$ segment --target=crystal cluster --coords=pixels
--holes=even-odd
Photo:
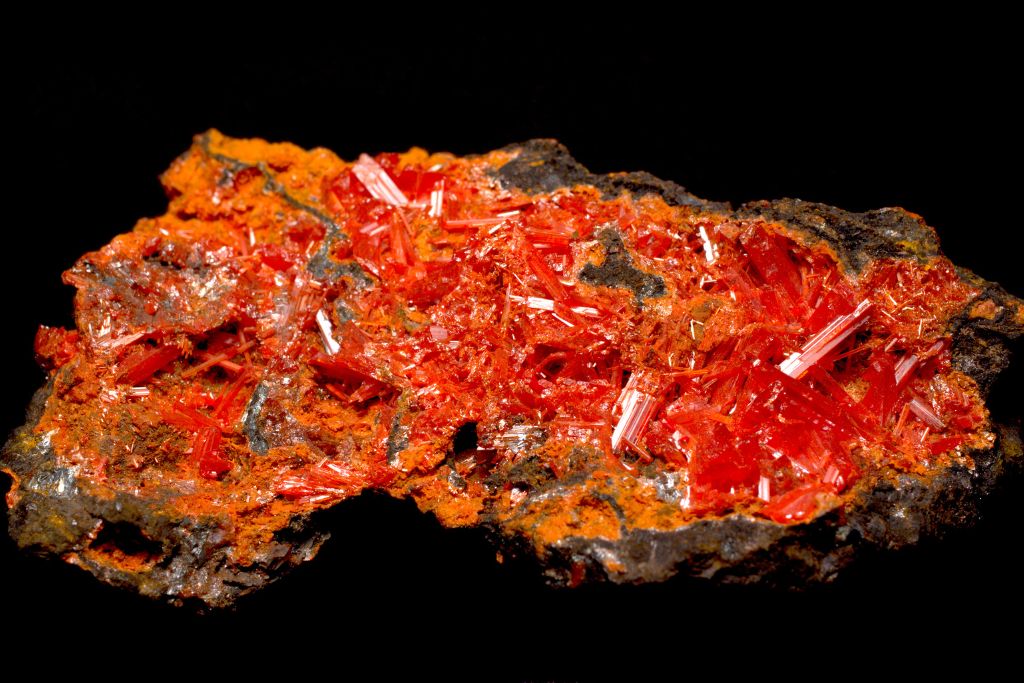
[[[983,294],[942,258],[876,258],[860,271],[844,266],[831,247],[777,222],[697,205],[671,204],[658,194],[608,193],[586,183],[533,193],[502,182],[496,171],[516,156],[513,150],[461,158],[418,150],[343,161],[327,151],[231,139],[211,131],[163,175],[170,209],[80,260],[64,277],[76,289],[76,330],[40,328],[35,349],[52,382],[41,416],[25,439],[44,439],[55,460],[90,495],[151,501],[163,513],[217,527],[235,568],[260,564],[269,539],[310,512],[373,488],[408,497],[449,525],[488,524],[529,538],[540,552],[571,537],[616,539],[631,529],[671,529],[736,513],[791,526],[841,507],[862,483],[900,472],[920,475],[970,463],[972,452],[992,446],[993,435],[977,384],[951,365],[950,323]],[[70,548],[69,559],[91,569],[155,574],[173,543],[156,537],[159,550],[141,557],[82,539]],[[185,575],[174,588],[176,595],[204,597],[210,579]],[[93,540],[109,521],[93,517]]]

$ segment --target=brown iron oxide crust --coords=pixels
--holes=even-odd
[[[975,522],[982,502],[1006,469],[1021,462],[1021,441],[1015,430],[997,426],[993,448],[971,451],[968,465],[958,462],[929,477],[903,471],[859,480],[844,503],[806,522],[786,525],[740,512],[698,520],[670,530],[632,528],[620,518],[618,534],[567,536],[550,543],[484,509],[477,519],[505,558],[537,563],[554,585],[575,585],[582,581],[655,582],[680,574],[730,583],[760,582],[792,588],[831,580],[855,558],[878,550],[901,548]],[[131,588],[147,596],[175,601],[195,597],[212,606],[224,606],[286,574],[289,569],[313,557],[330,532],[320,526],[317,508],[295,509],[278,528],[269,528],[243,564],[236,560],[233,533],[216,515],[186,515],[159,491],[142,494],[103,491],[92,482],[81,482],[54,450],[48,436],[35,430],[53,388],[53,378],[34,396],[25,424],[12,435],[4,448],[2,465],[13,477],[9,530],[21,549],[74,562],[110,584]],[[581,185],[596,186],[604,197],[657,195],[668,204],[780,223],[809,244],[826,243],[847,270],[858,273],[878,258],[924,260],[940,255],[936,234],[921,218],[898,208],[856,213],[793,199],[749,203],[734,212],[726,205],[698,199],[677,184],[643,173],[591,174],[554,140],[533,140],[501,149],[509,160],[492,173],[503,187],[533,194]],[[992,302],[982,311],[971,305],[950,321],[953,366],[974,380],[984,396],[1009,362],[1009,344],[1024,331],[1024,313],[1019,300],[969,272],[958,269],[959,278],[982,292],[974,301]],[[605,253],[603,264],[584,267],[579,278],[590,285],[629,289],[638,305],[665,292],[660,278],[637,267],[616,230],[596,233]],[[520,478],[530,498],[553,497],[570,482],[522,467],[504,473],[510,480]],[[267,393],[257,385],[244,416],[244,432],[253,454],[266,453],[270,445],[258,418]],[[321,252],[307,265],[310,273],[370,282],[358,269],[345,270]],[[389,460],[404,448],[400,428],[388,440]],[[237,172],[253,167],[223,156],[217,160]],[[411,494],[394,485],[392,495]]]

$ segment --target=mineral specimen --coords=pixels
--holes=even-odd
[[[465,159],[418,149],[345,162],[326,150],[229,138],[210,130],[162,176],[170,209],[78,261],[64,279],[76,288],[76,330],[40,328],[35,351],[49,378],[2,456],[12,478],[10,532],[22,548],[62,557],[105,580],[153,596],[226,605],[313,556],[327,535],[315,513],[371,488],[412,499],[448,526],[484,526],[507,557],[535,559],[554,583],[658,581],[680,572],[732,582],[762,581],[790,585],[829,580],[857,554],[873,547],[899,547],[969,520],[1016,436],[993,425],[983,398],[1007,360],[1006,343],[1024,330],[1023,304],[996,286],[955,267],[939,253],[934,233],[920,218],[897,208],[858,214],[795,200],[753,203],[735,211],[643,173],[592,175],[554,141],[536,140]]]

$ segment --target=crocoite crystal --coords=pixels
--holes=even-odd
[[[782,204],[731,211],[644,175],[591,176],[553,143],[541,141],[466,158],[415,150],[345,162],[326,150],[227,138],[211,130],[163,176],[170,209],[80,260],[64,277],[76,289],[76,330],[40,328],[35,351],[50,375],[28,424],[7,446],[12,532],[19,543],[59,554],[110,582],[131,584],[144,593],[225,604],[313,554],[323,539],[310,514],[372,488],[410,497],[449,526],[484,525],[515,555],[536,555],[561,582],[661,579],[677,571],[747,578],[786,573],[786,566],[751,572],[750,560],[813,522],[856,529],[858,505],[880,489],[913,483],[926,489],[952,472],[970,472],[997,441],[977,380],[957,358],[955,335],[970,320],[1018,334],[1024,317],[1019,301],[957,269],[928,245],[855,250],[804,225]],[[830,547],[807,550],[795,575],[829,579],[850,549],[836,533]],[[906,223],[933,240],[924,224],[901,211],[893,220]]]

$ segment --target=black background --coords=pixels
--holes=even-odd
[[[475,29],[413,27],[400,36],[354,24],[325,37],[264,24],[259,32],[193,26],[166,38],[139,28],[133,35],[36,36],[13,60],[11,109],[20,120],[5,142],[8,177],[4,202],[4,398],[0,430],[13,430],[43,375],[32,361],[32,340],[37,324],[71,325],[71,293],[59,276],[79,256],[165,207],[157,176],[204,129],[331,148],[344,158],[413,146],[471,154],[533,137],[557,137],[592,171],[645,170],[680,183],[699,196],[735,203],[789,195],[857,210],[899,205],[927,218],[953,260],[1024,295],[1017,239],[1020,144],[1014,97],[1020,75],[998,20],[971,23],[955,16],[941,28],[873,21],[849,39],[836,36],[837,19],[817,29],[781,33],[753,26],[670,24],[639,15],[601,23],[579,20],[558,29],[535,20],[509,30],[499,18]],[[835,586],[797,596],[679,582],[657,586],[551,591],[530,575],[495,564],[492,550],[473,532],[444,530],[407,504],[372,496],[351,501],[333,513],[334,536],[316,560],[227,613],[202,616],[154,604],[101,585],[81,570],[21,556],[5,536],[0,542],[4,628],[17,644],[59,642],[52,655],[119,669],[129,662],[186,673],[201,656],[227,667],[293,667],[298,675],[346,671],[355,664],[382,667],[382,676],[407,668],[481,680],[603,677],[620,668],[657,669],[681,679],[698,666],[780,673],[872,672],[879,657],[894,657],[909,669],[925,662],[981,667],[1017,637],[1022,592],[1015,572],[1018,512],[1004,494],[973,531],[859,568]],[[1011,417],[1020,413],[1011,396],[1022,380],[1019,367],[997,390]]]

